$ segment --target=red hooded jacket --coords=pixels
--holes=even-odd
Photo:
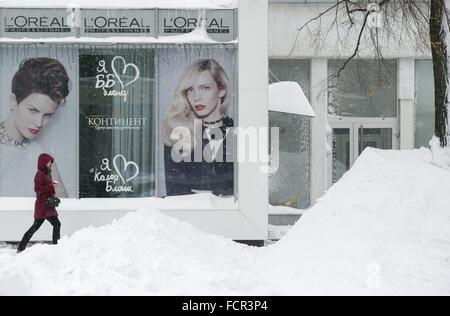
[[[54,160],[50,155],[46,154],[41,154],[38,159],[38,170],[34,180],[36,196],[37,198],[35,204],[35,219],[44,219],[49,218],[55,216],[59,216],[55,208],[48,208],[46,205],[46,199],[55,196],[55,192],[52,179],[51,174],[46,165],[51,161],[52,163]]]

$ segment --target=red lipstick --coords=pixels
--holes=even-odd
[[[30,133],[35,135],[39,133],[39,130],[33,129],[29,129],[31,128],[28,129]]]
[[[199,104],[200,105],[196,105],[195,108],[197,111],[201,111],[205,109],[206,107],[206,106]]]

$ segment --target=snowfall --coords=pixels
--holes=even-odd
[[[0,295],[240,295],[450,295],[450,171],[432,165],[432,153],[426,148],[412,151],[382,151],[369,148],[364,152],[351,170],[277,242],[259,249],[236,243],[225,238],[204,233],[189,224],[168,217],[151,207],[131,213],[109,225],[99,228],[87,228],[63,238],[58,246],[37,244],[18,255],[11,246],[0,247]]]

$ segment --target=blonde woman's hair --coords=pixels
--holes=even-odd
[[[208,70],[218,85],[219,90],[223,90],[227,92],[221,99],[220,113],[223,117],[230,102],[231,96],[229,79],[226,73],[219,63],[213,59],[202,59],[190,64],[186,69],[179,80],[176,88],[174,92],[174,100],[173,104],[167,107],[164,114],[162,125],[162,136],[164,144],[171,147],[180,140],[171,138],[172,131],[177,128],[187,128],[191,133],[191,139],[193,142],[194,128],[194,120],[199,118],[195,113],[188,101],[186,95],[186,91],[194,85],[202,72]]]

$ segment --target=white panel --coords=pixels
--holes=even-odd
[[[241,210],[249,220],[259,227],[261,234],[268,234],[268,174],[263,173],[262,169],[267,165],[260,162],[261,160],[259,153],[260,148],[258,147],[258,162],[251,162],[248,154],[245,162],[240,162],[238,170],[239,206]],[[241,91],[239,96],[240,102],[239,117],[240,127],[251,128],[268,127],[267,101],[268,102],[267,92],[255,90],[256,91]],[[257,136],[261,137],[261,133]]]
[[[251,1],[239,1],[239,107],[238,111],[239,127],[259,128],[263,127],[268,128],[268,64],[267,41],[267,21],[268,7],[267,0],[253,0]],[[240,162],[238,170],[239,206],[243,215],[257,228],[259,235],[251,239],[268,239],[268,175],[261,172],[262,168],[268,166],[260,161],[256,163],[246,162]],[[266,147],[265,152],[269,152]]]
[[[312,119],[311,164],[311,202],[312,206],[327,190],[328,174],[328,169],[327,150],[328,146],[327,141],[327,118],[328,108],[327,89],[326,90],[328,72],[326,59],[313,59],[311,62],[311,101],[316,117]]]
[[[239,17],[238,21],[239,29],[239,55],[240,79],[239,81],[240,89],[244,90],[248,89],[253,90],[258,89],[263,90],[267,89],[268,79],[268,59],[267,54],[268,40],[267,33],[268,13],[267,0],[243,0],[239,2]]]
[[[415,134],[414,126],[415,122],[414,101],[415,97],[415,60],[412,58],[400,58],[398,64],[398,90],[399,106],[400,128],[400,149],[413,149],[415,144],[414,136]]]
[[[400,58],[398,62],[398,99],[415,99],[415,60],[412,58]]]
[[[162,210],[163,214],[167,215],[179,220],[188,222],[197,228],[205,232],[236,240],[261,240],[266,238],[261,234],[257,227],[244,216],[240,211],[232,210],[195,210],[191,211],[185,210]],[[118,211],[118,218],[122,217],[131,212],[129,211]]]
[[[414,125],[415,114],[414,111],[414,99],[404,99],[400,101],[400,149],[407,150],[414,149],[415,145],[414,132],[415,134]]]
[[[197,228],[205,232],[223,236],[235,240],[262,240],[267,239],[264,233],[258,225],[263,225],[260,223],[255,223],[240,211],[226,210],[222,211],[218,210],[187,210],[177,211],[163,210],[162,212],[167,215],[183,221],[188,222]],[[70,236],[81,229],[89,227],[100,227],[112,223],[114,219],[118,219],[133,211],[99,211],[91,210],[82,211],[78,210],[76,211],[59,211],[59,217],[62,224],[61,231],[61,236]],[[33,211],[1,211],[0,236],[0,241],[11,241],[15,242],[20,241],[24,234],[33,225]],[[33,237],[32,241],[50,241],[52,237],[52,225],[46,221],[38,232]]]
[[[206,211],[192,211],[188,212],[184,211],[163,211],[163,213],[177,219],[189,222],[199,229],[205,232],[223,236],[235,240],[264,240],[268,238],[267,233],[262,231],[261,224],[256,222],[250,218],[247,218],[245,214],[241,211],[230,211],[208,210]],[[268,216],[266,213],[266,219]]]

